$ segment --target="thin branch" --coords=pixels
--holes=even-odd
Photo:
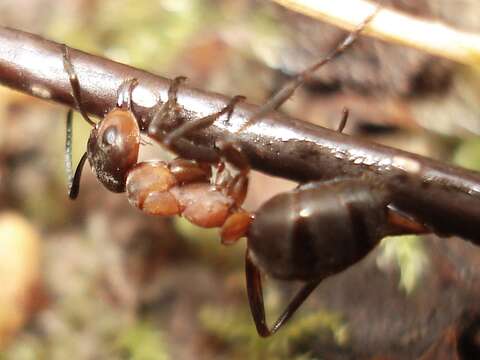
[[[480,66],[480,35],[461,31],[436,21],[422,19],[383,7],[364,31],[365,34],[390,42],[401,44],[468,65]],[[350,31],[354,29],[363,19],[374,11],[377,5],[370,1],[360,0],[315,1],[310,0],[272,0],[290,9],[329,23]]]
[[[386,184],[392,191],[394,205],[428,224],[438,232],[459,235],[480,243],[480,174],[410,153],[368,142],[276,113],[267,115],[241,133],[236,132],[258,107],[241,101],[237,106],[229,121],[222,117],[207,129],[194,133],[189,141],[185,140],[176,146],[179,155],[201,160],[215,154],[215,142],[234,139],[244,152],[254,169],[300,182],[331,179],[339,177],[356,177],[373,178]],[[61,103],[70,107],[75,106],[68,77],[63,66],[61,45],[21,31],[0,27],[0,83],[37,97]],[[134,78],[139,82],[133,93],[133,109],[143,130],[147,129],[159,99],[165,102],[170,81],[150,73],[76,50],[70,49],[70,57],[81,84],[83,108],[90,114],[101,116],[115,106],[118,87],[126,80]],[[178,100],[183,109],[182,115],[186,121],[210,114],[223,108],[229,101],[230,97],[181,86],[178,93]]]

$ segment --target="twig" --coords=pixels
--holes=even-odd
[[[436,21],[422,19],[383,7],[364,31],[365,34],[384,40],[416,48],[423,51],[468,65],[480,66],[480,35],[458,30]],[[324,1],[300,0],[272,0],[290,9],[332,24],[350,31],[375,9],[376,5],[370,1],[362,0],[346,0]]]
[[[229,121],[222,117],[207,129],[192,134],[191,141],[186,140],[177,146],[178,154],[195,159],[203,159],[215,153],[215,142],[234,139],[243,150],[254,169],[302,182],[313,180],[324,180],[339,177],[373,177],[386,183],[392,190],[394,204],[399,208],[420,219],[438,231],[448,234],[456,234],[480,243],[480,174],[392,148],[371,143],[276,113],[265,116],[242,133],[236,132],[256,109],[256,105],[240,102]],[[37,36],[16,30],[0,27],[0,83],[28,94],[74,107],[68,75],[64,71],[60,45]],[[156,75],[102,58],[71,49],[70,56],[81,85],[83,106],[88,113],[101,116],[115,106],[117,89],[125,80],[135,78],[140,82],[133,93],[133,108],[143,130],[147,128],[159,99],[166,100],[170,81]],[[218,111],[228,103],[228,97],[183,86],[179,89],[178,98],[186,121]]]

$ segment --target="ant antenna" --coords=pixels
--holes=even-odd
[[[68,187],[68,195],[71,200],[76,199],[79,193],[79,188],[81,175],[85,162],[87,158],[87,153],[85,152],[82,157],[78,164],[74,176],[72,169],[73,169],[72,162],[72,140],[73,136],[72,127],[73,110],[71,109],[67,112],[66,131],[66,137],[65,160],[65,167],[67,175]]]
[[[73,181],[72,158],[72,124],[73,110],[69,109],[67,114],[66,127],[66,132],[65,155],[65,168],[67,177],[68,185],[68,193],[70,193]]]
[[[237,132],[240,132],[244,130],[252,124],[272,111],[276,110],[287,100],[292,96],[296,89],[300,86],[313,75],[313,73],[342,53],[356,41],[361,33],[365,28],[378,13],[382,6],[383,0],[378,5],[373,13],[370,15],[351,32],[335,49],[322,59],[309,67],[297,75],[277,92],[263,105],[241,126]]]
[[[95,127],[96,123],[90,119],[88,115],[85,111],[82,105],[80,86],[78,79],[70,59],[70,52],[68,47],[63,44],[62,46],[63,62],[64,68],[68,75],[72,90],[73,94],[73,98],[75,103],[76,108],[79,110],[83,117],[91,126]]]

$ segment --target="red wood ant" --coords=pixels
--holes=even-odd
[[[426,228],[390,207],[390,197],[386,186],[370,178],[342,179],[326,182],[314,182],[301,185],[292,191],[275,196],[254,213],[249,213],[241,208],[247,192],[249,165],[233,141],[218,144],[219,160],[215,164],[178,158],[170,162],[154,161],[137,163],[140,140],[140,130],[131,106],[133,89],[137,83],[135,79],[125,81],[119,88],[116,107],[105,115],[104,119],[95,124],[82,109],[79,83],[69,58],[68,48],[63,46],[64,67],[69,76],[76,107],[93,127],[86,150],[73,176],[71,176],[71,110],[67,122],[67,169],[70,181],[69,195],[73,200],[78,195],[81,172],[87,158],[98,179],[112,192],[126,192],[130,203],[148,214],[165,216],[181,214],[195,224],[205,227],[222,227],[221,234],[223,244],[233,243],[243,236],[247,236],[246,269],[247,291],[252,314],[258,333],[264,337],[275,333],[294,313],[323,279],[344,270],[358,261],[373,249],[384,236],[402,233],[426,233]],[[209,126],[221,116],[225,115],[229,118],[235,106],[243,97],[237,96],[220,112],[182,124],[177,99],[177,89],[186,78],[178,77],[171,83],[167,101],[160,105],[148,129],[148,134],[163,139],[163,144],[174,150],[176,141],[193,130]],[[260,269],[274,278],[305,281],[304,286],[299,291],[273,326],[269,328],[266,322]],[[354,42],[376,11],[344,40],[332,53],[297,76],[277,93],[242,125],[241,131],[258,119],[281,106],[312,73],[338,55]],[[345,110],[338,131],[343,131],[348,115]],[[226,168],[226,163],[233,165],[236,171],[234,176]],[[212,177],[212,168],[216,164],[216,174]]]
[[[240,173],[233,177],[226,168],[223,159],[218,163],[216,177],[212,178],[211,164],[178,158],[169,162],[153,161],[137,163],[140,144],[140,131],[137,120],[131,109],[132,92],[137,83],[135,79],[126,80],[119,88],[116,107],[107,113],[99,123],[94,123],[82,109],[79,82],[70,60],[68,47],[62,46],[64,67],[69,77],[76,105],[87,122],[93,126],[87,145],[87,150],[83,155],[73,176],[71,162],[72,110],[67,116],[66,167],[69,180],[69,197],[74,200],[78,195],[82,170],[87,157],[93,171],[101,183],[112,192],[126,192],[129,202],[147,214],[162,216],[182,215],[194,224],[203,227],[221,227],[232,215],[237,220],[249,221],[247,213],[240,208],[245,198],[248,184],[248,167],[244,161],[236,161],[232,159],[231,163],[241,167]],[[160,107],[157,116],[161,121],[164,115],[172,117],[168,106],[176,103],[176,88],[185,78],[179,77],[173,81],[166,106]],[[225,114],[230,115],[236,103],[244,98],[238,95],[223,109],[217,113],[197,120],[199,124],[212,121]],[[234,236],[235,228],[230,226],[224,230],[224,237]],[[225,146],[225,154],[231,154],[233,147]]]

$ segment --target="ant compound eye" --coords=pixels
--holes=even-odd
[[[102,137],[102,143],[103,145],[108,147],[116,145],[119,134],[118,135],[118,130],[116,126],[110,126],[104,130]]]

